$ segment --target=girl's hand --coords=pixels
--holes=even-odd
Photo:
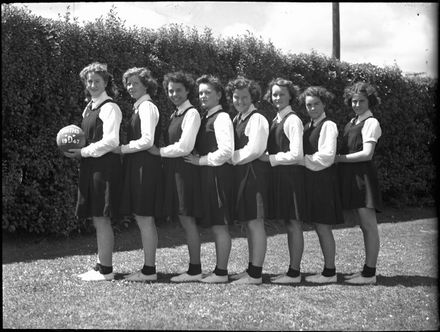
[[[267,153],[263,153],[259,158],[259,160],[263,161],[264,162],[268,162],[270,161],[269,156]]]
[[[338,163],[342,161],[341,155],[337,154],[338,155],[335,155],[334,163]]]
[[[121,150],[121,146],[116,147],[114,150],[112,150],[113,153],[118,154],[122,154]]]
[[[198,166],[199,166],[200,157],[192,154],[186,155],[188,156],[183,157],[185,162]]]
[[[157,156],[160,156],[160,152],[159,148],[154,145],[149,149],[147,151],[150,153]]]
[[[64,155],[69,158],[74,159],[81,159],[81,149],[70,149],[66,152],[64,152]]]

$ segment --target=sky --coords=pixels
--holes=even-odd
[[[80,24],[106,16],[113,5],[119,17],[125,21],[125,25],[156,29],[166,24],[177,23],[202,30],[206,27],[210,28],[214,35],[226,37],[247,34],[247,30],[255,36],[271,42],[284,53],[310,53],[312,50],[330,57],[332,53],[332,2],[251,2],[197,1],[167,2],[153,1],[151,2],[83,2],[11,3],[22,7],[26,6],[33,14],[54,19],[64,16],[69,5],[72,17],[77,17]],[[404,73],[419,73],[438,78],[438,4],[422,2],[373,2],[367,3],[341,2],[339,6],[340,16],[340,24],[341,60],[349,63],[369,63],[381,67],[397,65]]]

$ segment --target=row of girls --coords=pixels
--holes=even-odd
[[[92,218],[97,233],[98,261],[93,269],[78,276],[85,281],[113,280],[112,258],[114,239],[110,217],[133,214],[141,232],[144,257],[143,269],[123,277],[131,281],[157,281],[155,260],[158,240],[155,217],[177,218],[185,232],[189,255],[189,266],[186,271],[171,278],[171,282],[227,283],[231,278],[233,284],[261,284],[263,267],[267,246],[264,220],[281,220],[285,221],[290,259],[286,273],[271,278],[271,283],[292,284],[301,283],[300,267],[304,249],[303,222],[313,224],[318,236],[324,262],[323,271],[305,277],[306,283],[337,283],[335,263],[336,246],[332,230],[333,225],[343,223],[343,210],[356,211],[364,238],[365,258],[364,268],[344,276],[345,282],[353,284],[375,284],[379,244],[376,211],[382,208],[376,172],[372,159],[377,141],[381,135],[381,127],[371,112],[380,101],[373,86],[360,82],[347,87],[343,97],[354,112],[354,117],[344,128],[341,147],[337,148],[338,126],[326,116],[326,108],[334,97],[332,93],[320,86],[307,87],[301,94],[291,81],[280,78],[272,80],[264,97],[277,109],[277,115],[269,120],[256,106],[262,94],[257,82],[241,77],[232,80],[224,87],[218,78],[205,74],[194,81],[188,73],[176,72],[165,75],[162,86],[175,107],[163,136],[166,145],[159,147],[160,112],[152,100],[158,85],[147,68],[131,68],[123,74],[123,84],[135,102],[127,133],[129,143],[120,145],[119,138],[122,113],[113,99],[114,83],[105,64],[94,63],[82,69],[80,76],[91,99],[83,113],[82,128],[86,135],[87,146],[64,153],[67,157],[80,159],[77,217]],[[227,267],[231,249],[231,238],[228,227],[233,221],[245,224],[248,244],[248,265],[242,272],[229,276]],[[199,227],[209,227],[214,237],[216,252],[216,266],[212,273],[202,275]],[[311,120],[304,125],[293,106],[297,99],[304,106]],[[201,112],[197,110],[190,102],[193,91],[197,91]],[[227,96],[238,114],[232,118],[227,111]]]

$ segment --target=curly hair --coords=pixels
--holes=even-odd
[[[110,97],[116,97],[118,94],[118,90],[114,82],[112,74],[110,74],[107,68],[107,64],[100,63],[98,62],[94,62],[82,69],[79,75],[81,80],[86,88],[87,84],[87,75],[90,73],[94,73],[100,75],[103,79],[106,84],[105,90]],[[86,100],[90,100],[90,93],[86,90]]]
[[[189,100],[194,99],[195,95],[195,82],[191,74],[183,72],[184,71],[176,71],[178,72],[169,73],[165,75],[164,74],[164,79],[162,85],[167,95],[168,93],[168,85],[170,82],[183,84],[185,88],[188,92],[188,98]]]
[[[369,83],[365,82],[357,82],[345,88],[343,98],[344,98],[344,102],[347,106],[351,106],[351,102],[352,98],[355,94],[362,94],[366,96],[368,100],[368,104],[370,108],[373,108],[381,103],[381,100],[378,95],[377,91],[375,87]]]
[[[305,104],[305,100],[307,96],[314,97],[318,97],[324,105],[328,106],[332,101],[335,97],[333,93],[330,92],[325,88],[321,86],[313,86],[309,87],[303,92],[299,95],[298,100],[299,100],[301,104]]]
[[[228,99],[232,99],[232,96],[235,90],[249,89],[248,90],[251,96],[252,103],[255,103],[259,101],[261,97],[261,89],[259,85],[256,81],[248,79],[242,76],[238,76],[236,79],[229,81],[226,87],[226,91]]]
[[[157,82],[151,75],[151,71],[144,67],[137,68],[139,67],[134,67],[129,69],[123,74],[122,82],[125,88],[127,87],[127,82],[130,77],[134,76],[138,76],[140,81],[146,88],[147,93],[152,97],[156,94],[158,86]]]
[[[269,83],[268,88],[263,98],[263,99],[269,101],[267,102],[273,103],[272,98],[272,89],[274,85],[276,85],[282,87],[286,87],[290,95],[289,105],[294,106],[295,100],[298,96],[300,90],[298,86],[293,83],[292,81],[284,79],[285,78],[277,78],[275,79],[274,79]]]
[[[212,86],[215,90],[217,93],[221,93],[221,97],[219,101],[219,103],[225,111],[227,108],[227,102],[225,90],[219,78],[211,75],[203,75],[196,80],[196,85],[200,87],[200,84],[208,84]]]

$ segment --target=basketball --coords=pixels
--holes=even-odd
[[[66,152],[70,149],[77,148],[81,148],[85,146],[85,135],[82,129],[75,125],[70,125],[61,129],[58,133],[56,139],[57,144],[59,148],[62,152]]]

